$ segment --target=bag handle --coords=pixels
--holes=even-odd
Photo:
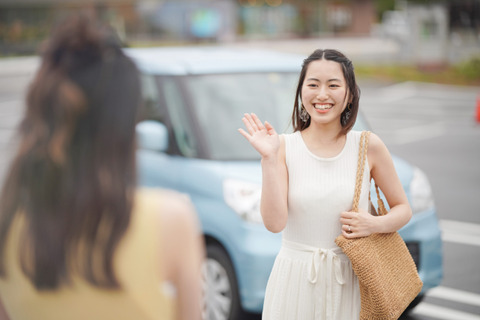
[[[369,141],[370,131],[362,131],[360,139],[360,144],[359,148],[357,169],[353,205],[351,210],[358,213],[358,208],[361,191],[363,179],[363,176]],[[380,196],[379,187],[374,180],[377,197],[378,211],[378,215],[384,215],[388,213]],[[369,194],[369,202],[371,202],[370,193]],[[375,209],[371,206],[373,211]]]

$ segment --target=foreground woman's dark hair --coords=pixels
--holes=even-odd
[[[119,285],[113,269],[113,255],[129,224],[135,185],[135,125],[140,94],[139,81],[137,71],[130,59],[126,57],[108,28],[102,27],[83,14],[70,18],[58,26],[44,49],[41,65],[29,88],[26,102],[27,110],[19,128],[19,146],[7,174],[0,201],[0,276],[7,277],[4,259],[8,234],[16,217],[25,220],[19,257],[23,271],[37,289],[54,289],[69,281],[71,272],[77,272],[89,282],[100,287],[115,288]]]

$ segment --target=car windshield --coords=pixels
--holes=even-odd
[[[192,106],[200,127],[205,136],[209,151],[210,158],[217,160],[254,160],[259,159],[259,155],[256,151],[236,129],[245,127],[241,120],[244,114],[253,112],[258,115],[261,120],[270,122],[279,134],[292,132],[291,117],[295,94],[296,85],[298,80],[298,73],[281,73],[272,72],[268,73],[220,74],[213,74],[197,76],[187,76],[186,85],[191,100]],[[359,127],[366,127],[361,123]]]

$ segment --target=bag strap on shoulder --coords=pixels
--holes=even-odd
[[[358,212],[358,208],[359,202],[362,186],[364,170],[366,157],[367,154],[370,131],[362,131],[360,138],[360,141],[358,155],[357,169],[356,178],[355,188],[353,202],[352,211]]]
[[[361,193],[365,164],[367,155],[370,131],[363,131],[361,134],[359,147],[357,168],[355,188],[353,204],[351,211],[358,212],[359,201]],[[383,201],[380,196],[379,187],[374,180],[377,197],[378,211],[378,215],[384,215],[388,213],[384,205]],[[369,195],[369,202],[371,202],[370,199],[370,192]]]

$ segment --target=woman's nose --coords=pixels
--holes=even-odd
[[[328,98],[328,91],[327,89],[323,87],[319,87],[318,89],[317,96],[318,99],[324,99]]]

